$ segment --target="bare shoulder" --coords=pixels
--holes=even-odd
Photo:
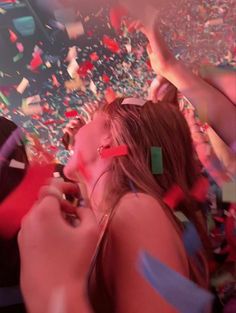
[[[160,203],[156,199],[149,195],[141,193],[135,194],[130,193],[124,196],[120,201],[116,209],[116,212],[111,223],[110,236],[111,242],[112,240],[113,252],[116,248],[119,254],[123,254],[127,257],[136,257],[140,250],[144,250],[148,251],[153,255],[164,261],[165,263],[186,275],[185,270],[188,268],[186,255],[181,238],[169,217],[164,210]]]

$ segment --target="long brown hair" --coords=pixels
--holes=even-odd
[[[196,226],[201,236],[204,244],[206,238],[206,234],[198,217],[199,206],[196,202],[190,195],[190,191],[200,174],[194,156],[194,151],[190,131],[186,121],[182,114],[176,106],[167,102],[163,102],[154,103],[148,100],[144,106],[138,106],[131,103],[122,106],[123,98],[119,98],[113,102],[104,106],[102,110],[107,116],[107,127],[109,127],[115,145],[127,145],[129,152],[127,156],[118,157],[113,159],[112,164],[112,178],[107,187],[105,201],[107,210],[115,208],[118,202],[124,194],[131,192],[131,188],[135,189],[139,192],[145,193],[150,195],[157,199],[162,206],[166,209],[162,199],[164,194],[174,185],[178,185],[185,193],[185,199],[177,209],[182,211]],[[154,175],[151,170],[151,147],[161,147],[163,156],[163,174],[159,175]]]

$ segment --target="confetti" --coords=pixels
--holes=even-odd
[[[70,23],[65,25],[68,35],[70,39],[75,39],[79,37],[80,36],[84,35],[85,31],[84,30],[83,24],[81,22],[77,22],[75,23]]]
[[[236,182],[227,182],[229,183],[225,183],[222,187],[222,194],[223,202],[227,202],[236,203]]]
[[[122,156],[128,155],[128,147],[125,145],[120,145],[120,146],[104,149],[101,151],[101,158],[106,158]]]
[[[175,185],[168,191],[167,191],[163,198],[164,203],[173,210],[178,206],[180,202],[184,199],[185,195],[181,188],[177,185]]]
[[[98,56],[97,52],[94,52],[90,54],[90,59],[95,62],[99,60],[99,56]]]
[[[204,177],[200,177],[196,182],[193,187],[191,191],[191,196],[195,198],[196,200],[200,202],[204,202],[206,199],[207,193],[209,189],[210,186],[209,181],[208,179]]]
[[[9,28],[10,40],[13,44],[14,43],[16,42],[18,38],[16,34],[11,30]]]
[[[9,164],[9,167],[12,168],[23,169],[21,170],[25,169],[25,163],[20,162],[16,160],[12,159]]]
[[[76,73],[77,73],[77,71],[79,68],[79,66],[76,60],[77,59],[72,59],[69,64],[67,68],[67,72],[68,72],[71,78],[74,78]]]
[[[213,300],[213,296],[205,290],[200,288],[195,284],[156,259],[155,259],[146,252],[142,252],[140,256],[139,263],[139,270],[142,275],[163,298],[180,312],[183,313],[201,313],[210,311],[211,304]]]
[[[81,77],[85,77],[88,73],[88,72],[93,70],[94,66],[90,61],[85,61],[84,63],[80,64],[79,63],[79,67],[77,71],[77,72]]]
[[[78,116],[78,112],[76,110],[73,110],[65,112],[66,119],[67,118],[74,118]]]
[[[2,100],[8,107],[10,104],[10,103],[7,97],[0,91],[0,100]]]
[[[151,147],[151,163],[152,173],[156,175],[157,174],[163,174],[163,158],[162,149],[159,147]]]
[[[108,87],[107,89],[106,87],[105,94],[105,98],[107,102],[108,103],[112,103],[117,97],[115,92],[112,87]]]
[[[116,40],[113,39],[106,35],[104,35],[103,38],[103,43],[105,47],[114,53],[118,53],[120,52],[120,48]]]
[[[43,61],[41,57],[40,53],[35,53],[35,54],[30,64],[30,68],[33,70],[35,70],[42,65]]]
[[[204,25],[205,27],[214,26],[218,25],[223,24],[223,19],[222,18],[218,18],[216,19],[208,20]]]
[[[22,43],[18,42],[17,41],[16,46],[17,48],[20,53],[23,53],[24,51],[24,47]]]
[[[187,224],[186,222],[185,229],[183,235],[183,240],[184,246],[188,254],[188,255],[193,256],[202,248],[202,245],[201,240],[195,227],[192,223],[188,222]]]
[[[23,58],[23,54],[22,53],[18,53],[13,59],[14,62],[17,62]]]
[[[12,21],[15,28],[22,36],[27,37],[33,35],[35,31],[36,26],[35,23],[34,18],[31,16],[24,16],[26,17],[22,17],[14,19]]]

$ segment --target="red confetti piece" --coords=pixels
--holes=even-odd
[[[108,75],[104,74],[103,73],[102,78],[104,83],[109,83],[110,81],[110,79]]]
[[[88,71],[92,71],[94,67],[94,65],[89,61],[85,61],[85,62],[79,65],[79,69],[77,71],[78,74],[82,77],[86,76],[88,72]]]
[[[118,53],[120,52],[120,48],[118,42],[106,35],[104,35],[103,38],[103,43],[105,47],[114,53]]]
[[[191,191],[191,196],[195,198],[196,200],[200,202],[204,202],[206,198],[208,190],[209,190],[209,183],[208,179],[204,177],[200,177],[196,182],[193,187]]]
[[[107,102],[108,103],[109,103],[113,102],[116,98],[117,97],[115,92],[114,91],[111,87],[108,87],[105,91],[105,98]]]
[[[73,118],[77,116],[78,116],[78,112],[76,110],[73,110],[65,112],[65,116],[68,118]]]
[[[95,62],[99,60],[99,57],[97,53],[95,52],[94,52],[90,54],[90,59]]]
[[[18,42],[17,42],[16,46],[19,52],[22,53],[24,52],[24,47],[22,43]]]
[[[120,146],[114,147],[102,150],[101,154],[101,158],[107,158],[111,157],[124,156],[128,154],[128,147],[126,145],[122,145]]]
[[[88,37],[92,37],[93,36],[93,32],[94,31],[91,30],[87,31],[87,33]]]
[[[32,70],[36,70],[43,62],[43,61],[40,54],[38,52],[33,58],[30,64],[31,71]]]
[[[118,5],[112,8],[111,8],[109,16],[110,16],[110,22],[112,27],[117,31],[119,31],[121,27],[123,16],[124,18],[127,14],[127,10],[123,7],[124,6]]]
[[[64,121],[60,120],[49,120],[42,123],[45,125],[60,124],[64,123]]]
[[[224,223],[225,221],[225,219],[221,217],[216,217],[218,216],[214,217],[214,220],[219,223]]]
[[[28,212],[32,207],[36,201],[38,197],[38,193],[40,189],[47,181],[53,174],[54,169],[54,165],[46,165],[44,166],[36,164],[30,167],[25,177],[22,182],[5,200],[0,206],[0,234],[6,238],[10,238],[14,236],[20,228],[22,219]]]
[[[11,30],[9,28],[10,40],[13,44],[14,43],[16,42],[18,38],[16,34]]]
[[[175,185],[165,194],[163,199],[164,203],[172,209],[174,210],[184,198],[185,196],[184,192],[183,191],[178,185]]]
[[[57,79],[54,73],[52,76],[52,82],[55,87],[59,87],[60,85],[60,84]]]

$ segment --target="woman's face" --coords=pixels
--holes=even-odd
[[[75,136],[75,142],[73,150],[74,152],[70,158],[64,170],[66,177],[72,180],[78,181],[79,180],[78,176],[79,172],[78,170],[80,164],[81,165],[86,168],[90,168],[97,163],[96,162],[100,157],[98,152],[98,148],[102,146],[107,146],[107,143],[110,137],[110,132],[106,125],[107,118],[105,114],[101,112],[97,112],[94,116],[91,122],[90,122],[81,128],[79,130]]]

